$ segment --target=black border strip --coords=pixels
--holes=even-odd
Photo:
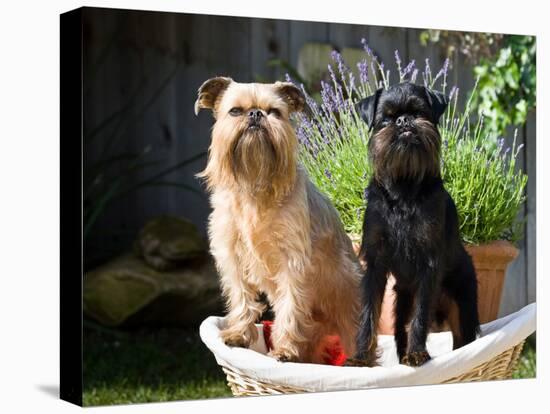
[[[83,386],[82,367],[82,280],[83,275],[82,256],[83,241],[82,236],[82,166],[83,159],[82,148],[82,76],[82,41],[83,37],[82,22],[82,8],[60,15],[60,398],[82,407],[82,390]]]

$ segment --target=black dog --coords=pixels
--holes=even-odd
[[[374,168],[373,177],[369,184],[360,256],[368,265],[362,281],[363,307],[357,341],[357,355],[347,364],[376,365],[377,326],[388,274],[392,273],[395,278],[395,339],[400,362],[412,366],[423,365],[430,357],[426,349],[427,333],[433,323],[448,322],[453,333],[454,349],[475,340],[479,327],[477,304],[477,280],[472,261],[461,243],[455,204],[444,187],[440,172],[440,156],[441,138],[436,126],[449,101],[443,94],[411,83],[402,83],[385,90],[381,89],[358,103],[357,108],[362,118],[374,130],[369,142],[369,155]]]

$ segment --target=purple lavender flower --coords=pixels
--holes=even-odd
[[[296,132],[297,136],[299,142],[305,146],[308,151],[311,147],[311,143],[310,143],[304,128],[301,124],[297,128]]]
[[[342,88],[340,84],[337,84],[336,87],[335,94],[335,98],[336,108],[339,109],[343,109],[344,107],[344,103],[343,92]]]
[[[455,127],[457,127],[459,123],[459,119],[458,118],[454,118],[453,121],[453,127],[457,128]],[[458,88],[457,89],[458,91]]]
[[[333,179],[333,177],[330,171],[326,168],[325,167],[324,173],[327,178],[332,181]]]
[[[345,63],[344,62],[342,56],[338,51],[334,50],[330,53],[332,58],[337,64],[338,68],[338,70],[342,79],[346,78],[345,77],[345,72],[346,74],[349,70]]]
[[[363,198],[364,200],[368,200],[369,191],[368,187],[366,187],[363,192]]]
[[[353,73],[353,72],[350,71],[349,74],[349,90],[350,92],[354,90],[355,88],[355,77]]]
[[[412,83],[416,82],[416,80],[418,73],[418,69],[415,68],[413,71],[410,79]]]
[[[328,71],[330,75],[330,77],[333,83],[336,84],[338,83],[336,79],[336,78],[335,74],[331,65],[329,63],[328,67]]]
[[[499,138],[497,141],[497,152],[500,153],[501,153],[504,146],[504,138]]]
[[[399,55],[399,51],[397,50],[395,50],[394,54],[396,63],[399,71],[401,74],[401,60]]]
[[[516,153],[516,157],[519,152],[524,146],[523,142],[522,144],[520,144],[517,148]]]
[[[366,59],[363,60],[357,63],[357,66],[359,71],[359,75],[360,81],[363,85],[368,83],[368,64],[366,60]]]
[[[400,75],[403,78],[413,70],[415,66],[415,60],[413,59],[403,70]]]
[[[365,38],[362,38],[361,41],[361,43],[365,52],[368,54],[366,55],[372,56],[372,51],[368,45],[368,44]]]
[[[444,62],[443,66],[438,72],[433,80],[433,84],[434,83],[442,76],[443,76],[444,82],[446,77],[449,65],[449,58],[446,58]]]
[[[285,73],[285,81],[288,82],[292,82],[292,79],[288,73]]]
[[[425,69],[423,75],[424,82],[424,86],[427,87],[429,86],[429,81],[431,77],[431,71],[430,67],[429,58],[426,58],[425,61]]]
[[[332,112],[336,110],[335,104],[334,93],[332,88],[330,85],[323,81],[321,81],[321,96],[323,104],[324,110],[325,108],[328,112]]]
[[[450,91],[449,96],[449,100],[452,100],[455,94],[459,94],[458,93],[459,88],[457,86],[453,86]]]
[[[306,132],[311,132],[313,128],[313,126],[310,120],[307,116],[303,115],[301,119],[301,125]]]

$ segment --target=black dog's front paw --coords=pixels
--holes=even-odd
[[[401,364],[407,365],[413,367],[417,367],[422,365],[432,358],[427,351],[418,351],[416,352],[411,352],[405,355],[401,359]]]

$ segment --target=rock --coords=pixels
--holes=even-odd
[[[150,324],[168,326],[185,326],[197,324],[207,316],[222,313],[222,303],[220,297],[218,277],[213,260],[208,256],[187,262],[185,267],[162,272],[148,266],[143,260],[132,253],[127,253],[85,274],[84,278],[83,301],[85,314],[107,326],[128,326]]]
[[[158,270],[165,270],[174,269],[181,265],[184,261],[207,255],[208,246],[199,233],[196,227],[190,222],[184,219],[170,216],[161,216],[147,222],[140,232],[134,246],[136,253],[145,260],[146,263]]]

